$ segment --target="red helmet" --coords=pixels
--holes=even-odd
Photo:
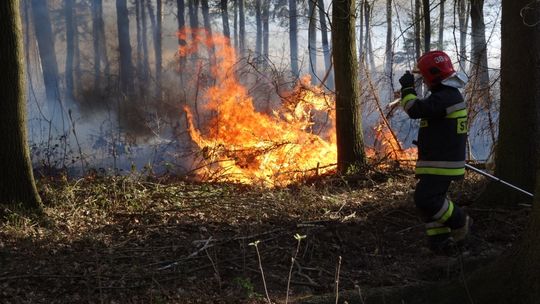
[[[438,84],[445,79],[451,76],[455,73],[450,57],[446,53],[442,51],[437,50],[435,51],[431,51],[424,54],[418,59],[416,72],[418,72],[422,75],[427,86],[431,87]]]

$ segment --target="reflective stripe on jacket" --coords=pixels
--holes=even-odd
[[[431,89],[432,93],[424,99],[417,98],[415,94],[409,94],[402,99],[401,104],[408,115],[413,119],[421,119],[417,142],[418,148],[418,159],[415,171],[417,175],[431,175],[442,176],[452,179],[458,179],[463,177],[465,170],[465,152],[467,133],[467,109],[462,95],[457,88],[440,85]]]

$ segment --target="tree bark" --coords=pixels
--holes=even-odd
[[[328,75],[325,81],[326,86],[332,91],[334,87],[334,77],[331,59],[330,48],[328,37],[328,28],[326,20],[326,13],[324,4],[324,0],[318,0],[318,4],[319,16],[321,31],[321,40],[326,70],[325,74]]]
[[[264,1],[262,7],[262,27],[263,45],[262,49],[263,63],[265,66],[268,64],[269,48],[269,19],[270,1]]]
[[[382,89],[381,100],[390,102],[393,98],[393,86],[392,82],[393,76],[393,54],[392,31],[392,0],[386,0],[386,16],[387,28],[386,35],[385,56],[384,79],[384,84]]]
[[[293,77],[297,78],[299,77],[298,56],[298,48],[297,33],[298,29],[297,12],[297,7],[296,0],[289,0],[288,5],[289,3],[289,38],[290,52],[291,70]]]
[[[471,0],[471,8],[470,12],[472,32],[471,35],[471,55],[470,72],[469,74],[472,81],[468,84],[473,86],[473,96],[472,103],[481,105],[485,105],[489,103],[489,76],[487,54],[487,47],[484,18],[483,14],[484,0]]]
[[[439,50],[443,50],[444,46],[444,32],[445,12],[445,1],[447,0],[440,0],[439,9],[439,27],[438,40],[437,47]]]
[[[201,0],[201,9],[203,17],[203,21],[206,32],[206,36],[207,40],[212,41],[212,30],[209,13],[209,9],[208,0]],[[214,49],[212,46],[210,49],[211,57],[214,57]]]
[[[359,15],[359,30],[358,28],[359,33],[358,44],[359,48],[358,55],[359,68],[359,72],[362,73],[362,67],[364,63],[364,38],[363,40],[364,32],[364,1],[366,1],[367,0],[362,0],[360,1],[359,10],[360,8]]]
[[[198,37],[199,20],[198,19],[198,5],[199,1],[197,0],[188,0],[188,11],[190,22],[190,27],[192,31],[192,40],[193,42],[197,41]],[[196,58],[197,54],[193,53],[191,58]]]
[[[40,57],[45,89],[51,120],[55,120],[55,113],[59,104],[60,112],[63,111],[59,94],[59,87],[58,83],[59,79],[58,74],[58,68],[54,40],[47,2],[43,0],[32,0],[33,19]],[[62,112],[59,116],[63,116]]]
[[[220,3],[221,12],[223,27],[223,35],[229,39],[229,41],[231,37],[230,32],[229,20],[228,9],[228,0],[221,0]]]
[[[355,43],[355,0],[335,0],[333,4],[333,10],[332,19],[333,23],[332,32],[333,58],[335,66],[336,110],[336,127],[338,158],[338,172],[342,174],[363,169],[365,162],[365,155],[362,128],[361,111],[359,99],[358,74],[358,68]]]
[[[496,176],[530,192],[534,188],[539,157],[538,149],[539,127],[538,114],[540,110],[540,73],[539,69],[540,63],[539,53],[540,31],[539,26],[527,26],[523,23],[529,22],[534,23],[540,15],[534,9],[523,13],[522,8],[528,4],[528,0],[502,1],[501,42],[501,94],[499,120],[499,133],[495,151],[495,172]],[[516,206],[517,202],[528,199],[520,193],[506,188],[496,183],[490,183],[481,197],[481,201],[490,204],[502,204]],[[519,14],[525,14],[522,19]]]
[[[365,29],[365,40],[364,44],[366,67],[368,63],[371,71],[375,72],[376,70],[374,58],[373,54],[371,32],[371,19],[372,15],[373,5],[370,5],[368,1],[365,1],[364,11]]]
[[[317,34],[315,9],[316,5],[316,0],[308,0],[308,40],[309,62],[309,69],[311,77],[311,84],[318,84],[317,67]]]
[[[123,95],[130,98],[134,92],[132,58],[132,50],[130,41],[129,18],[126,0],[116,0],[117,18],[117,24],[119,45],[120,71],[120,90]]]
[[[0,152],[0,159],[2,163],[2,170],[0,170],[0,203],[9,205],[20,204],[27,209],[39,209],[41,201],[35,185],[30,158],[27,140],[26,123],[26,107],[24,65],[24,50],[22,44],[22,27],[19,12],[19,0],[5,0],[0,2],[0,46],[1,50],[0,63],[2,70],[0,74],[0,128],[0,135],[4,144]]]
[[[74,68],[75,41],[75,34],[76,28],[74,24],[74,0],[65,0],[64,5],[64,14],[66,26],[66,59],[65,72],[66,92],[66,96],[69,101],[73,101],[74,97],[74,80],[73,76]]]
[[[246,57],[245,56],[246,45],[245,42],[245,15],[244,0],[237,0],[239,3],[238,7],[239,13],[239,46],[241,57],[242,58]]]
[[[181,31],[185,29],[185,4],[184,0],[177,0],[177,14],[178,30]],[[187,43],[184,38],[179,35],[178,38],[178,43],[179,47],[184,47]],[[182,69],[184,65],[186,60],[185,56],[180,56],[179,60],[180,68]]]
[[[424,52],[429,52],[431,48],[431,28],[430,9],[430,5],[429,0],[422,0],[423,4],[422,5],[423,9],[423,13],[424,35]]]
[[[467,32],[469,19],[470,5],[470,1],[462,0],[457,0],[458,11],[459,21],[459,28],[460,32],[459,37],[459,63],[461,71],[465,71],[467,64],[466,64],[468,56],[467,55],[467,49],[466,45],[467,39]]]
[[[239,7],[238,1],[240,0],[233,0],[234,2],[234,20],[233,24],[234,34],[234,43],[235,49],[239,50],[239,39],[238,35],[239,31],[238,26],[238,5]]]
[[[157,91],[156,98],[158,98],[158,101],[161,100],[161,91],[162,83],[161,85],[162,71],[162,63],[163,59],[162,54],[162,31],[163,15],[162,0],[156,0],[156,28],[154,34],[155,63],[156,67],[156,81]]]
[[[261,0],[255,0],[255,13],[256,33],[256,38],[255,57],[257,58],[261,55],[262,51],[262,30],[261,9]]]
[[[421,27],[422,19],[420,14],[421,8],[421,0],[415,0],[414,11],[414,31],[415,51],[417,60],[421,55],[422,53]]]
[[[104,24],[103,15],[103,9],[102,0],[95,0],[91,1],[92,19],[93,42],[94,60],[94,83],[95,91],[99,91],[101,84],[102,76],[101,67],[102,61],[104,65],[104,73],[109,75],[109,65],[107,55],[106,45]]]

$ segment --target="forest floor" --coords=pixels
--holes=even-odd
[[[526,206],[509,209],[490,208],[473,204],[485,181],[469,172],[467,179],[452,186],[452,198],[475,219],[474,232],[464,253],[457,257],[436,256],[426,249],[422,222],[415,211],[411,196],[415,182],[412,172],[400,170],[389,172],[372,172],[366,177],[349,180],[327,177],[305,184],[279,189],[270,189],[230,184],[207,184],[168,179],[152,179],[139,177],[89,176],[81,179],[41,178],[38,186],[45,204],[43,215],[36,215],[15,209],[0,209],[0,303],[267,303],[267,296],[274,303],[295,303],[307,301],[314,295],[327,295],[335,300],[337,282],[340,300],[346,299],[345,291],[356,294],[358,300],[349,303],[371,303],[363,299],[371,290],[437,282],[463,277],[480,265],[498,256],[516,241],[526,222],[530,209]]]

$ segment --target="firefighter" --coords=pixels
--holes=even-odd
[[[408,70],[399,80],[401,87],[401,106],[411,119],[421,119],[416,143],[418,147],[418,159],[416,163],[415,173],[418,180],[416,186],[414,197],[415,205],[424,219],[429,248],[436,253],[450,255],[456,252],[457,244],[462,244],[466,237],[473,220],[448,198],[447,194],[451,181],[462,179],[465,171],[465,151],[467,135],[467,111],[464,99],[459,89],[463,87],[467,81],[466,75],[455,71],[448,55],[442,51],[429,51],[419,58],[414,73],[419,73],[431,93],[425,98],[418,98],[414,86],[415,80],[413,75]]]

